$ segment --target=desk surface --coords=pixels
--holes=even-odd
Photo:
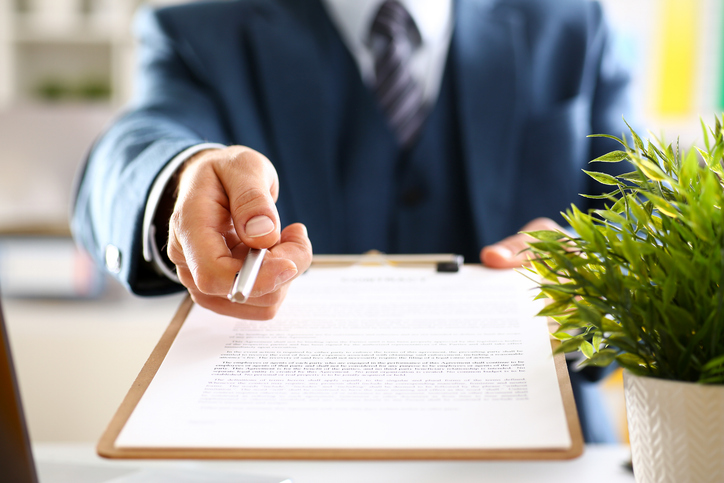
[[[32,439],[39,442],[62,441],[88,442],[97,440],[108,423],[181,302],[183,295],[155,298],[135,298],[115,286],[115,290],[99,300],[52,300],[3,298],[3,304],[23,401]]]
[[[633,474],[622,465],[631,457],[628,447],[620,445],[589,445],[581,458],[569,461],[525,462],[456,462],[452,461],[420,462],[403,461],[399,462],[237,461],[195,461],[105,460],[95,455],[92,444],[54,443],[43,443],[34,446],[36,460],[41,472],[41,483],[54,483],[62,480],[56,477],[67,471],[68,465],[80,465],[96,472],[86,471],[87,477],[80,476],[69,481],[76,483],[101,483],[97,476],[101,470],[150,471],[159,469],[183,471],[235,472],[233,473],[289,477],[296,483],[483,483],[517,483],[522,482],[549,483],[634,483]]]

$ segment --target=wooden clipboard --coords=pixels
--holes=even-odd
[[[530,449],[412,449],[286,448],[169,448],[117,447],[115,443],[120,433],[154,377],[167,354],[193,305],[188,296],[183,302],[137,377],[98,443],[96,448],[99,455],[108,458],[143,459],[268,459],[291,460],[549,460],[574,459],[583,453],[584,443],[564,355],[558,353],[553,358],[563,403],[571,444],[570,448]],[[556,348],[559,342],[551,338],[552,349]]]

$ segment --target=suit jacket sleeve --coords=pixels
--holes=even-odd
[[[225,143],[226,138],[215,100],[206,89],[198,73],[203,71],[193,53],[181,42],[174,39],[169,25],[164,24],[163,12],[147,9],[139,12],[135,26],[139,42],[139,61],[135,95],[130,108],[99,139],[93,147],[80,174],[72,215],[71,225],[75,238],[91,255],[99,265],[104,265],[122,284],[135,293],[143,295],[163,294],[181,290],[182,286],[157,273],[142,257],[142,222],[146,201],[154,179],[169,160],[188,147],[207,141]]]

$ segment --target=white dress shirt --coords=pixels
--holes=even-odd
[[[421,35],[422,42],[413,55],[411,62],[412,75],[423,88],[425,102],[432,105],[438,96],[454,24],[453,21],[452,0],[399,0],[406,8],[414,20]],[[321,0],[346,45],[358,65],[363,82],[369,86],[373,86],[375,81],[374,60],[369,40],[372,23],[377,12],[384,0]],[[191,147],[174,157],[158,175],[149,194],[144,214],[142,240],[143,256],[146,261],[152,263],[156,271],[179,283],[176,273],[166,265],[157,245],[155,237],[156,229],[153,222],[159,202],[166,186],[180,166],[193,155],[205,149],[222,149],[227,146],[215,143],[205,143]]]
[[[414,20],[421,35],[422,42],[413,55],[410,66],[413,76],[419,84],[423,86],[425,100],[429,103],[434,102],[439,91],[453,27],[452,0],[398,0],[406,8]],[[375,81],[374,60],[369,40],[370,30],[376,14],[384,0],[321,0],[357,63],[365,85],[373,86]]]

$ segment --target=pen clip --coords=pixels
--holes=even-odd
[[[254,286],[264,257],[268,249],[257,249],[251,248],[247,254],[241,268],[235,278],[230,291],[226,298],[232,302],[242,304],[246,302]]]

